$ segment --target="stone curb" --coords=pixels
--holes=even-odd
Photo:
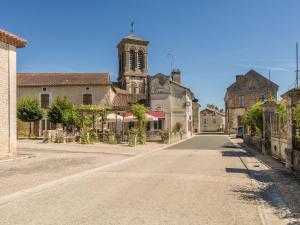
[[[36,157],[33,155],[26,155],[28,156],[16,157],[10,158],[2,160],[0,160],[0,163],[8,162],[13,161],[21,160]]]

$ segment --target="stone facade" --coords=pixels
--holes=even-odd
[[[59,74],[48,74],[36,73],[38,74],[30,73],[18,73],[18,80],[17,99],[26,96],[36,97],[43,108],[42,103],[42,95],[47,95],[49,100],[48,105],[49,107],[57,97],[66,97],[76,105],[80,105],[84,104],[84,95],[89,94],[91,97],[91,104],[107,106],[111,106],[115,95],[111,85],[111,82],[108,75],[96,74],[94,75],[99,75],[91,78],[88,73],[76,74],[69,73]],[[49,123],[45,113],[44,119],[38,122],[34,123],[33,132],[35,136],[41,136],[44,130],[55,128],[55,125]],[[22,136],[26,136],[28,131],[28,123],[25,123],[18,120],[17,126],[18,134]],[[68,83],[63,81],[75,78],[76,77],[77,82],[74,80]],[[51,78],[46,80],[42,79],[43,75]],[[108,79],[100,79],[104,76],[108,76]],[[46,111],[48,107],[44,107]],[[40,78],[39,82],[36,81]],[[95,84],[98,80],[98,84]],[[61,83],[55,82],[60,81]]]
[[[118,50],[119,64],[119,76],[118,80],[122,88],[124,88],[128,93],[135,94],[145,94],[147,91],[147,87],[148,65],[147,67],[148,59],[148,41],[142,39],[137,37],[137,36],[132,34],[122,39],[120,43],[117,46]]]
[[[16,47],[25,47],[26,41],[20,38],[5,31],[0,30],[0,155],[12,155],[16,153]]]
[[[174,81],[169,79],[169,77],[163,74],[159,73],[150,78],[150,107],[152,111],[164,111],[166,115],[165,121],[166,127],[171,133],[174,130],[175,124],[180,123],[182,126],[182,130],[190,135],[192,132],[192,118],[193,114],[192,101],[194,97],[192,92],[189,89]]]
[[[225,113],[219,111],[219,110],[208,108],[207,108],[201,111],[201,132],[217,132],[224,131],[225,125]]]
[[[242,117],[246,110],[252,106],[259,101],[264,101],[270,98],[278,99],[277,98],[278,85],[267,79],[265,77],[253,70],[251,70],[244,75],[236,75],[236,82],[229,86],[224,99],[225,103],[225,112],[226,114],[225,125],[226,123],[225,130],[228,134],[236,134],[239,127],[243,127],[242,122]]]
[[[47,85],[40,87],[18,87],[17,94],[18,99],[24,96],[35,96],[41,104],[41,94],[49,94],[49,105],[51,105],[53,101],[58,97],[62,97],[66,96],[69,99],[75,104],[79,105],[83,104],[83,94],[91,94],[92,98],[92,104],[98,105],[109,106],[111,105],[115,94],[112,89],[110,85],[105,85],[93,86],[86,84],[87,85],[61,86],[47,86]]]

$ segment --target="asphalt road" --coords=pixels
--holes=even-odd
[[[142,224],[153,225],[199,225],[207,224],[252,225],[261,224],[261,214],[253,193],[253,185],[248,175],[247,171],[238,154],[239,150],[230,141],[226,136],[206,135],[208,136],[198,136],[163,150],[156,151],[131,158],[120,163],[105,167],[93,172],[77,178],[69,180],[63,183],[53,184],[41,189],[29,191],[24,195],[16,196],[7,202],[1,204],[0,197],[0,224],[22,225],[67,224],[73,225],[77,224],[84,225],[138,225]]]

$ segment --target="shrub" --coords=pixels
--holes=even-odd
[[[161,130],[159,134],[163,140],[167,139],[169,136],[169,132],[166,130],[162,130],[162,132]]]

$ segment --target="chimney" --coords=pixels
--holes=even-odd
[[[181,71],[178,69],[173,69],[171,75],[172,73],[172,80],[178,83],[181,83]]]

